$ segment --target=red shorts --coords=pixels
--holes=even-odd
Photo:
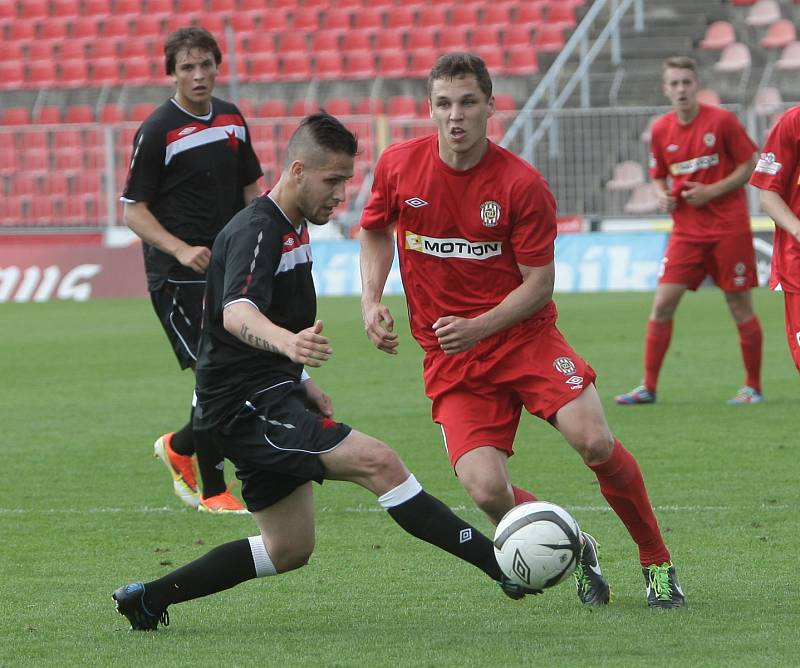
[[[791,355],[797,369],[800,373],[800,293],[792,293],[784,292],[785,306],[785,323],[787,339]]]
[[[447,451],[453,466],[467,451],[484,446],[491,446],[505,451],[511,456],[522,407],[535,416],[548,420],[596,380],[596,374],[589,364],[577,355],[554,324],[548,323],[532,332],[530,326],[521,324],[484,340],[465,353],[449,356],[440,351],[426,352],[424,363],[424,377],[426,393],[432,401],[432,417],[442,428]]]
[[[755,251],[753,245],[752,234],[748,232],[730,236],[714,241],[700,241],[671,236],[662,263],[659,283],[666,283],[687,285],[690,290],[696,290],[707,276],[711,276],[717,286],[726,292],[744,291],[758,286]]]

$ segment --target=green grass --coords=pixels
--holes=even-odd
[[[517,482],[566,507],[601,541],[601,557],[615,597],[603,610],[580,607],[570,583],[520,602],[512,602],[476,570],[408,537],[381,511],[370,494],[352,485],[331,482],[316,488],[318,546],[310,566],[282,577],[246,583],[223,594],[171,608],[172,625],[154,634],[131,634],[108,596],[115,587],[135,579],[152,579],[221,543],[255,533],[248,517],[210,517],[181,509],[161,464],[150,457],[153,438],[185,421],[192,385],[190,374],[179,372],[146,301],[0,305],[0,437],[3,473],[0,484],[0,666],[202,666],[215,664],[285,666],[710,666],[797,665],[796,635],[800,596],[797,572],[797,378],[784,341],[782,296],[759,290],[755,303],[765,329],[763,406],[730,408],[723,404],[743,381],[736,334],[719,291],[709,290],[688,296],[680,310],[656,405],[634,408],[613,406],[611,396],[639,382],[643,331],[651,294],[560,295],[560,326],[572,343],[596,368],[611,428],[638,458],[688,597],[688,608],[667,613],[647,610],[634,546],[599,494],[595,478],[552,428],[526,415],[510,467]],[[420,384],[420,353],[403,323],[400,356],[381,356],[364,338],[356,299],[323,299],[319,307],[335,349],[333,360],[313,375],[333,397],[337,417],[394,445],[425,486],[486,532],[490,527],[454,479]],[[406,313],[401,301],[392,301],[396,317]]]

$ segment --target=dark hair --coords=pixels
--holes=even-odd
[[[437,60],[430,72],[427,83],[428,98],[431,97],[434,80],[440,79],[450,79],[459,78],[470,74],[475,76],[479,87],[488,100],[492,95],[492,80],[484,61],[476,55],[468,53],[457,52],[442,55]]]
[[[205,51],[211,51],[218,67],[222,61],[222,55],[219,47],[213,36],[203,28],[192,26],[178,29],[169,35],[164,45],[165,65],[166,75],[172,75],[175,71],[177,53],[183,50],[199,49]]]
[[[313,151],[318,148],[335,153],[343,153],[352,157],[356,156],[358,149],[358,142],[356,136],[341,123],[338,119],[324,111],[320,111],[304,117],[288,142],[288,156],[290,161],[297,158],[301,150]]]

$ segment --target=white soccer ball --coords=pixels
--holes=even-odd
[[[494,540],[495,557],[502,571],[512,582],[531,589],[540,590],[555,586],[571,575],[577,566],[581,553],[580,529],[576,521],[566,510],[552,503],[535,501],[520,504],[509,511],[497,525]]]

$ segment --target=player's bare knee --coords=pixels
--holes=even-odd
[[[283,573],[303,567],[308,563],[315,547],[315,540],[313,535],[301,537],[293,537],[292,540],[271,540],[269,546],[269,553],[277,571]]]
[[[606,430],[593,430],[586,433],[583,438],[581,443],[575,446],[586,464],[597,464],[607,460],[611,456],[614,445],[614,437]]]
[[[409,477],[409,472],[397,453],[385,443],[375,439],[370,446],[363,452],[360,464],[363,468],[363,475],[370,481],[372,488],[380,493],[388,491],[405,481]]]
[[[466,483],[462,481],[468,493],[478,507],[487,515],[496,522],[513,506],[513,493],[505,480],[478,479]]]

